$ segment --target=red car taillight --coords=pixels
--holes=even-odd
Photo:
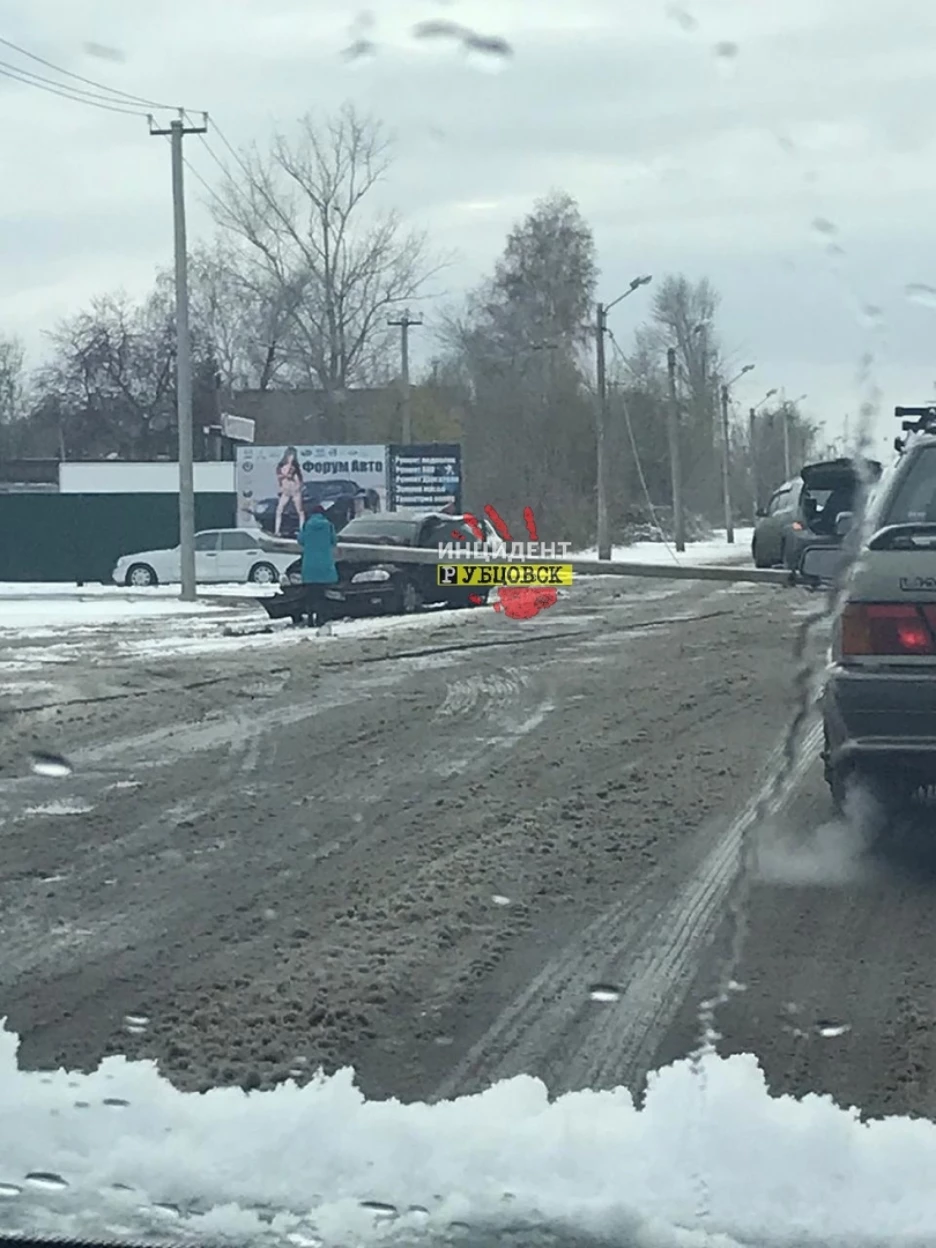
[[[841,652],[843,656],[880,655],[932,655],[936,656],[936,643],[933,630],[936,625],[936,605],[918,606],[913,604],[891,603],[879,604],[851,603],[844,608],[841,621]]]

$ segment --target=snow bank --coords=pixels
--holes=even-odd
[[[714,564],[729,562],[750,563],[753,529],[735,529],[733,545],[728,543],[723,533],[713,539],[688,543],[684,552],[677,553],[672,543],[645,541],[626,546],[613,546],[611,556],[613,561],[665,564],[671,562],[681,565]],[[598,559],[597,547],[572,553],[574,558]]]
[[[709,1057],[701,1080],[684,1061],[654,1075],[641,1111],[626,1091],[572,1093],[550,1103],[543,1085],[528,1076],[505,1081],[482,1094],[436,1105],[366,1101],[354,1086],[352,1071],[263,1093],[220,1088],[203,1095],[180,1093],[161,1078],[151,1063],[109,1058],[92,1074],[20,1072],[16,1064],[17,1037],[3,1028],[0,1045],[0,1227],[88,1237],[138,1234],[161,1226],[166,1235],[272,1235],[297,1245],[367,1243],[393,1232],[445,1232],[457,1221],[476,1230],[536,1220],[647,1248],[734,1244],[903,1243],[936,1241],[936,1124],[897,1119],[865,1124],[826,1098],[772,1098],[754,1056]],[[272,1226],[263,1227],[263,1209],[278,1211]]]

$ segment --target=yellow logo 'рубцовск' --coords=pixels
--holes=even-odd
[[[489,563],[481,564],[448,563],[437,565],[437,582],[438,586],[484,587],[507,586],[564,586],[572,584],[574,567],[570,564],[548,563]]]

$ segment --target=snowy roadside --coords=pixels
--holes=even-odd
[[[241,651],[250,648],[325,642],[330,638],[373,637],[391,631],[437,629],[442,619],[453,628],[477,619],[475,612],[429,609],[415,616],[365,618],[336,622],[318,633],[297,630],[282,622],[270,623],[256,600],[273,592],[270,587],[238,584],[201,587],[197,603],[181,602],[176,585],[133,591],[110,585],[73,586],[55,583],[0,583],[0,674],[21,674],[46,665],[57,666],[107,656],[141,661]],[[663,543],[645,542],[613,550],[614,561],[693,564],[744,562],[749,559],[750,531],[738,530],[733,547],[722,538],[693,544],[679,556]],[[582,558],[596,558],[595,551],[575,552]]]

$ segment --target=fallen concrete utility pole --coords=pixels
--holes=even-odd
[[[684,580],[706,580],[736,583],[772,584],[789,586],[794,583],[793,574],[785,569],[762,569],[732,565],[718,565],[656,564],[567,558],[547,560],[537,559],[502,559],[464,558],[447,562],[478,563],[508,563],[521,565],[525,563],[559,562],[571,565],[575,576],[621,576]],[[442,562],[437,551],[428,548],[402,547],[339,542],[335,549],[335,558],[341,562],[374,562],[432,564]],[[264,538],[261,543],[264,549],[274,552],[301,554],[301,547],[293,541]]]

